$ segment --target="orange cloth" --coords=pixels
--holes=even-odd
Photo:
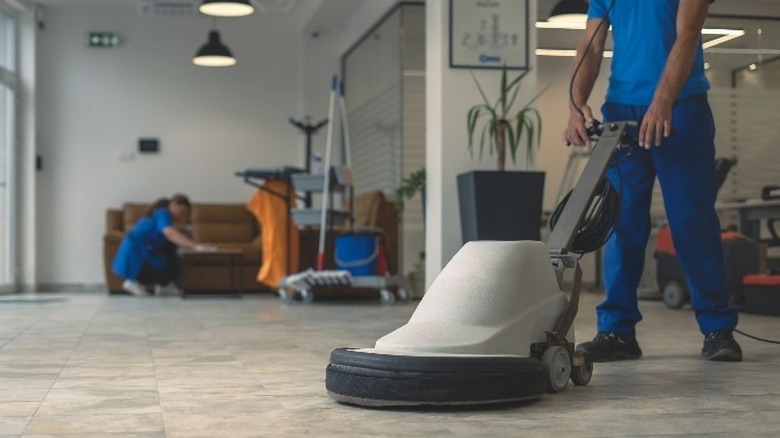
[[[262,229],[262,264],[256,280],[273,289],[278,288],[281,278],[297,271],[299,263],[299,231],[297,226],[290,216],[288,206],[294,206],[296,201],[294,189],[290,183],[282,180],[269,180],[253,196],[247,204],[247,208],[258,220]],[[289,203],[285,203],[285,196]]]

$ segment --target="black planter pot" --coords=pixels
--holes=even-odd
[[[526,240],[540,241],[540,233],[545,173],[540,171],[471,171],[457,176],[461,225],[463,243],[475,240],[499,240],[503,241]]]

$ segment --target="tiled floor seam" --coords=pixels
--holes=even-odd
[[[106,304],[104,301],[94,312],[88,324],[86,324],[83,331],[79,337],[78,341],[74,346],[67,360],[65,360],[57,375],[54,379],[44,395],[34,413],[30,416],[22,436],[26,434],[29,427],[35,417],[54,386],[75,352],[84,340],[84,336],[92,325],[97,316]],[[43,317],[38,320],[40,321],[44,320],[49,317],[50,317],[54,310],[48,313]],[[21,332],[20,335],[30,328],[30,327]]]

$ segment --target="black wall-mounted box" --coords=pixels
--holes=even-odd
[[[159,139],[145,138],[143,139],[139,139],[139,144],[138,149],[139,153],[159,153]]]

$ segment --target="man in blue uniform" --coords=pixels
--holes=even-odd
[[[678,256],[688,281],[697,322],[704,337],[702,356],[710,360],[742,361],[742,352],[732,334],[738,319],[737,311],[729,306],[730,297],[722,270],[723,262],[719,221],[714,208],[717,186],[715,167],[714,124],[706,93],[710,87],[704,75],[701,33],[711,0],[591,0],[585,35],[579,47],[576,62],[580,66],[573,80],[570,116],[563,140],[568,144],[579,146],[589,143],[585,125],[594,118],[587,102],[598,74],[608,30],[612,26],[614,49],[606,101],[602,108],[603,121],[641,120],[640,127],[629,134],[636,135],[641,148],[629,155],[623,150],[616,157],[617,164],[608,171],[607,178],[621,191],[622,203],[619,222],[604,249],[604,277],[607,298],[597,308],[597,336],[576,347],[598,361],[640,358],[642,353],[635,336],[635,326],[643,319],[638,309],[637,290],[644,264],[644,254],[651,226],[649,211],[654,181],[657,175],[663,192],[666,211]]]

